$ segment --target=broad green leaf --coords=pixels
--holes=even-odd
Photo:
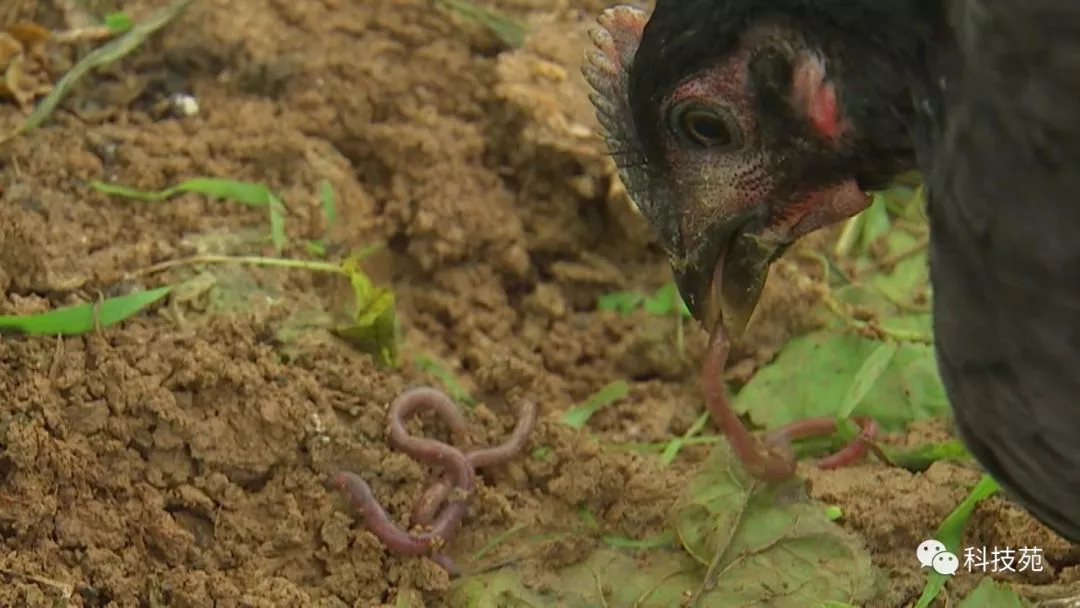
[[[530,582],[531,575],[509,567],[468,577],[455,583],[451,591],[450,605],[465,608],[596,608],[600,607],[677,608],[683,605],[684,593],[700,584],[701,567],[685,553],[674,548],[657,547],[641,552],[601,547],[593,551],[582,561],[562,569],[541,583]]]
[[[929,308],[926,302],[930,296],[927,257],[924,239],[903,230],[893,229],[884,237],[888,255],[897,257],[894,264],[885,273],[878,266],[882,261],[868,256],[859,259],[855,282],[834,288],[832,294],[838,301],[868,309],[874,312],[878,322],[888,329],[922,334],[924,342],[929,338],[931,330],[931,320]]]
[[[735,407],[740,414],[748,414],[757,425],[772,429],[805,418],[820,416],[835,417],[840,413],[854,381],[866,362],[881,347],[879,342],[846,332],[820,331],[793,340],[786,345],[774,362],[756,373],[736,396]],[[939,416],[948,413],[948,402],[937,372],[932,346],[902,342],[898,345],[887,365],[868,389],[858,389],[864,395],[851,412],[855,415],[871,416],[887,431],[901,430],[911,421]]]
[[[1015,592],[1004,586],[998,585],[992,578],[983,578],[980,583],[964,600],[959,603],[958,608],[1026,608],[1030,605],[1019,597]]]
[[[891,273],[877,273],[869,283],[883,292],[895,302],[909,302],[916,291],[923,289],[928,285],[929,275],[926,250],[908,255],[901,260],[897,262]],[[897,254],[915,250],[920,246],[921,241],[916,236],[901,230],[894,230],[887,235],[888,249],[890,254]]]
[[[779,487],[765,487],[750,480],[725,444],[714,452],[674,506],[670,517],[676,530],[639,541],[607,536],[579,561],[539,580],[520,558],[531,552],[544,554],[543,543],[560,534],[518,539],[511,552],[518,559],[503,559],[501,569],[481,572],[453,583],[449,605],[466,607],[595,608],[600,606],[654,608],[754,606],[789,608],[860,605],[872,599],[878,586],[870,560],[857,538],[830,521],[823,507],[804,498],[799,481]],[[583,530],[562,535],[584,541]]]
[[[168,286],[150,290],[137,292],[96,302],[55,309],[47,312],[29,315],[13,316],[0,316],[0,334],[9,333],[20,333],[34,335],[76,335],[88,333],[98,327],[108,327],[131,317],[169,293],[173,288]]]
[[[357,256],[352,256],[342,264],[342,268],[348,275],[354,291],[355,307],[351,324],[332,329],[332,333],[353,345],[357,349],[375,356],[380,363],[389,367],[395,367],[399,364],[398,355],[398,328],[394,293],[390,289],[376,287],[367,275],[360,269]]]
[[[894,342],[882,342],[878,346],[865,361],[853,377],[851,384],[846,392],[836,415],[838,419],[846,419],[851,416],[855,409],[859,405],[885,372],[892,361],[898,350],[898,344]]]
[[[554,534],[523,536],[504,540],[496,564],[504,564],[497,569],[476,568],[478,572],[453,583],[448,603],[456,607],[596,608],[601,607],[679,608],[684,607],[768,606],[775,608],[866,606],[878,589],[870,559],[857,538],[832,522],[828,510],[806,498],[800,481],[766,487],[748,477],[726,444],[722,442],[688,484],[668,516],[675,529],[639,540],[610,536],[599,537],[591,548],[585,544],[597,532],[595,517],[583,510],[584,529]],[[551,550],[545,543],[572,539],[585,553],[581,560],[539,579],[526,561],[529,555],[543,555]]]
[[[698,591],[698,606],[742,606],[767,605],[777,608],[803,608],[827,601],[862,602],[874,596],[876,584],[870,558],[859,540],[831,521],[822,506],[805,497],[803,481],[797,479],[778,485],[761,484],[747,474],[727,445],[721,443],[685,488],[673,515],[677,534],[683,546],[706,570]]]
[[[867,250],[876,240],[890,231],[892,224],[889,216],[885,194],[875,194],[871,204],[864,212],[864,218],[861,235],[861,246],[863,251]]]

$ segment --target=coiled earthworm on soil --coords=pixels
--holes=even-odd
[[[760,439],[751,434],[743,424],[731,406],[722,377],[730,349],[730,343],[722,323],[718,323],[709,340],[700,371],[700,378],[707,406],[715,422],[728,439],[733,450],[748,472],[756,478],[769,482],[785,481],[795,473],[796,459],[790,445],[790,440],[831,434],[838,430],[836,419],[828,417],[818,417],[801,420],[771,431]],[[854,421],[863,429],[857,438],[838,452],[815,463],[821,468],[831,469],[849,465],[864,457],[877,433],[877,423],[868,417],[854,417]]]
[[[477,449],[465,455],[473,470],[504,463],[521,452],[533,430],[537,419],[537,407],[531,402],[525,402],[522,406],[518,421],[509,438],[501,444],[495,447]],[[432,483],[417,502],[413,510],[411,521],[413,525],[429,525],[434,520],[437,510],[450,495],[453,486],[451,478],[444,476]]]
[[[362,516],[366,527],[390,550],[401,555],[416,556],[430,553],[433,560],[452,574],[461,574],[453,560],[432,546],[450,541],[466,512],[466,502],[475,488],[476,468],[500,464],[519,454],[536,424],[537,408],[533,403],[525,403],[515,429],[508,440],[497,447],[475,450],[467,455],[457,448],[439,441],[412,436],[405,429],[404,418],[424,409],[434,410],[458,437],[465,434],[466,422],[459,408],[448,396],[434,389],[423,387],[410,390],[398,397],[389,409],[389,444],[417,460],[443,469],[445,473],[424,492],[413,510],[413,525],[431,526],[429,530],[413,535],[396,525],[375,498],[368,484],[359,476],[350,472],[339,472],[331,476],[328,485],[346,495]]]

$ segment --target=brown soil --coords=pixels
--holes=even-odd
[[[415,592],[437,605],[449,578],[429,560],[390,556],[323,484],[328,471],[344,468],[363,474],[394,517],[401,522],[431,473],[384,443],[387,406],[406,386],[438,382],[414,363],[421,354],[444,361],[479,404],[468,411],[476,445],[496,443],[511,430],[520,399],[535,399],[543,413],[530,447],[550,446],[545,458],[526,456],[488,472],[452,553],[465,556],[514,524],[558,529],[589,508],[605,533],[642,537],[659,530],[679,484],[707,452],[689,448],[666,470],[651,456],[599,449],[599,442],[660,441],[687,429],[701,409],[693,371],[703,340],[689,329],[686,356],[677,355],[672,321],[596,311],[596,296],[615,289],[654,288],[668,279],[666,264],[611,173],[577,69],[597,1],[504,0],[500,8],[529,23],[534,33],[524,51],[508,54],[492,34],[423,0],[202,0],[129,59],[91,78],[45,126],[8,144],[0,156],[0,314],[26,313],[202,275],[217,282],[210,290],[187,290],[139,318],[86,337],[0,339],[0,606],[47,606],[69,587],[78,606],[378,606]],[[293,239],[315,239],[324,234],[317,193],[326,179],[337,192],[339,220],[331,229],[335,256],[381,239],[390,245],[366,267],[397,294],[404,339],[402,368],[392,372],[322,333],[285,331],[310,315],[344,308],[350,293],[340,280],[303,272],[229,267],[184,267],[119,283],[124,274],[197,252],[268,254],[263,211],[188,195],[161,203],[128,202],[93,192],[90,179],[154,190],[202,174],[261,182],[278,191],[289,204],[288,231]],[[883,571],[883,607],[909,604],[922,586],[913,551],[963,495],[978,473],[944,463],[918,475],[869,463],[837,472],[806,471],[818,499],[843,506],[844,524],[862,535]],[[794,333],[810,327],[815,290],[794,262],[779,263],[759,315],[731,375],[745,378]],[[1002,498],[980,506],[965,544],[1040,547],[1058,564],[1068,547]],[[619,377],[631,381],[630,395],[593,418],[587,434],[558,423],[558,414]],[[1052,596],[1080,583],[1076,566],[1013,578],[1033,594]],[[189,119],[161,116],[156,104],[177,89],[195,95],[201,111]],[[535,558],[540,569],[572,560],[582,547],[556,544]],[[58,28],[57,10],[24,1],[22,16]],[[15,105],[0,106],[0,127],[5,133],[25,116]],[[937,423],[897,440],[916,442],[946,431]],[[444,438],[442,426],[427,417],[413,429]],[[139,17],[160,4],[137,3],[124,8]],[[802,245],[820,246],[826,234]]]

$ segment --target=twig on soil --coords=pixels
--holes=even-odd
[[[748,431],[731,406],[721,375],[725,366],[730,348],[730,343],[721,322],[714,330],[705,353],[700,374],[707,407],[717,425],[725,435],[746,470],[755,477],[767,482],[782,482],[794,475],[796,464],[795,456],[790,444],[791,440],[832,434],[839,429],[836,418],[826,417],[807,418],[776,429],[759,439]],[[877,432],[877,424],[871,419],[857,416],[854,420],[862,429],[857,438],[837,453],[818,461],[817,466],[828,469],[842,467],[852,464],[865,456]]]
[[[236,264],[274,266],[347,275],[348,274],[340,264],[308,260],[254,256],[235,256],[203,254],[179,259],[168,260],[128,274],[124,276],[124,281],[159,273],[172,268],[190,265],[205,264]]]
[[[880,323],[873,321],[866,321],[856,318],[844,311],[842,305],[830,295],[826,294],[822,301],[826,307],[852,329],[863,333],[863,335],[889,339],[899,342],[905,342],[932,345],[933,341],[931,336],[920,332],[903,330],[885,327]]]
[[[458,437],[465,435],[466,421],[456,403],[442,392],[431,388],[423,387],[407,391],[396,399],[389,410],[389,444],[419,461],[444,468],[444,473],[421,496],[413,510],[412,524],[430,528],[413,536],[395,524],[375,498],[368,484],[359,476],[348,471],[335,473],[328,481],[328,486],[344,493],[362,515],[366,526],[390,551],[407,556],[430,555],[432,559],[452,575],[461,573],[451,558],[440,551],[440,547],[452,538],[466,511],[466,502],[475,489],[476,468],[504,463],[521,452],[536,423],[537,409],[533,403],[523,405],[519,421],[509,439],[499,446],[476,450],[467,454],[444,442],[412,436],[405,429],[404,418],[423,410],[434,410]]]

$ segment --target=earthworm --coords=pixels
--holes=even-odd
[[[366,526],[390,551],[407,556],[420,556],[430,552],[433,560],[453,575],[461,574],[452,559],[431,547],[436,540],[450,541],[466,512],[466,501],[475,489],[475,468],[504,462],[519,452],[535,426],[537,408],[529,402],[523,407],[522,416],[509,440],[500,446],[474,451],[467,456],[457,448],[439,441],[412,436],[405,429],[404,418],[424,409],[434,409],[455,435],[464,435],[466,420],[457,406],[448,396],[434,389],[423,387],[410,390],[399,396],[389,408],[389,444],[419,461],[443,468],[445,474],[424,493],[413,511],[413,522],[426,526],[430,524],[430,530],[413,536],[395,524],[375,498],[368,484],[359,476],[350,472],[338,472],[330,478],[329,485],[345,494],[362,516]],[[417,521],[416,513],[421,513],[421,521]]]
[[[700,379],[707,407],[717,425],[727,438],[737,456],[751,475],[766,482],[779,482],[789,479],[796,470],[796,459],[789,443],[793,439],[832,434],[837,430],[836,420],[828,417],[809,418],[783,426],[768,433],[762,440],[748,431],[731,406],[722,377],[730,350],[730,342],[721,322],[713,329],[700,371]],[[817,462],[817,466],[828,469],[849,465],[865,456],[877,431],[877,424],[869,418],[857,417],[856,421],[862,429],[859,437],[840,451]]]
[[[516,426],[506,441],[495,447],[477,449],[466,454],[466,458],[474,470],[504,463],[519,454],[526,444],[535,427],[538,410],[533,402],[525,402],[522,406]],[[427,525],[432,522],[438,509],[451,493],[452,487],[451,479],[444,475],[429,486],[414,507],[411,521],[413,525]]]
[[[466,512],[464,502],[460,501],[450,503],[438,517],[430,532],[424,532],[414,536],[403,530],[392,521],[384,509],[375,498],[369,486],[360,476],[350,472],[338,472],[332,476],[328,484],[332,488],[338,490],[348,497],[362,516],[366,527],[390,550],[402,555],[417,556],[426,554],[437,537],[446,540],[452,537],[456,526]],[[434,561],[453,575],[461,574],[453,560],[441,552],[435,551],[431,556]],[[468,466],[462,455],[461,464],[468,471]]]

